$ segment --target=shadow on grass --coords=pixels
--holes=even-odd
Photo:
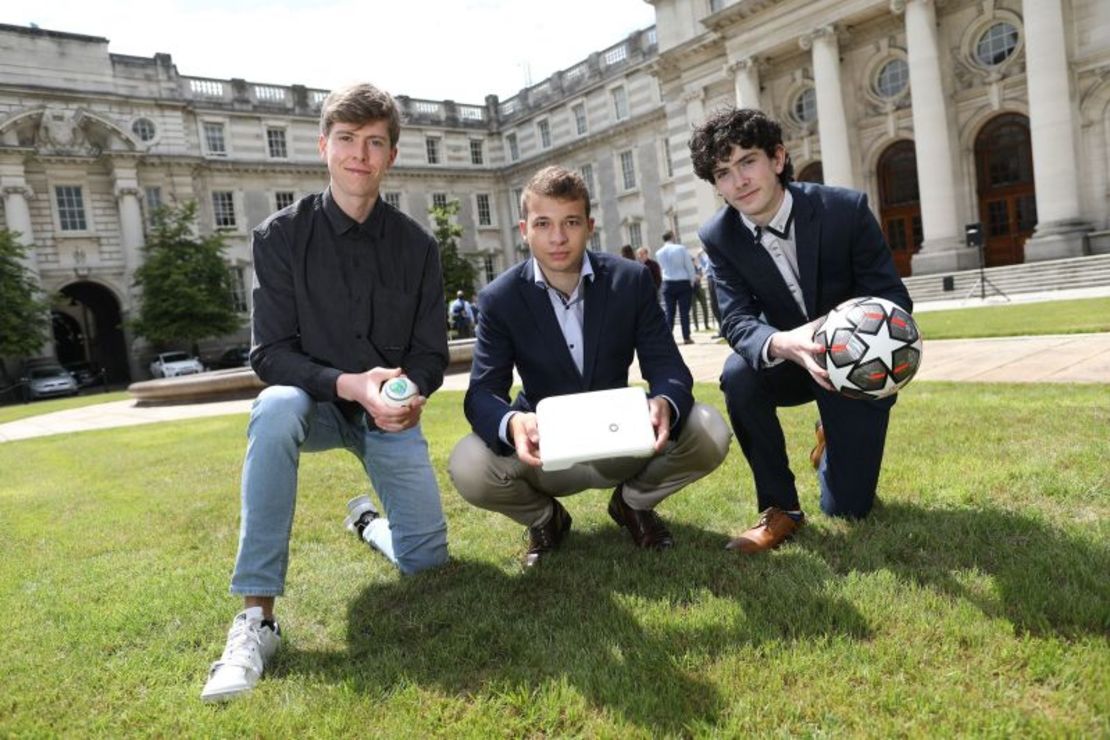
[[[812,528],[797,539],[799,546],[819,556],[837,574],[883,570],[894,572],[901,578],[972,602],[989,617],[1008,619],[1018,634],[1074,636],[1110,633],[1110,548],[1094,539],[1088,544],[1034,518],[994,508],[956,509],[931,509],[904,503],[878,505],[869,519],[837,532]],[[994,587],[988,592],[969,589],[961,578],[974,571],[990,576]],[[1098,528],[1097,519],[1086,525]]]
[[[388,693],[399,685],[415,685],[463,697],[479,695],[486,701],[510,703],[565,682],[595,708],[606,710],[652,732],[679,733],[695,724],[714,722],[728,702],[709,679],[683,665],[734,652],[737,646],[809,639],[819,635],[866,639],[871,634],[862,616],[849,602],[829,595],[823,584],[835,575],[805,552],[781,553],[773,559],[739,566],[734,554],[723,552],[720,534],[680,525],[671,525],[679,547],[667,553],[638,552],[611,525],[595,531],[573,531],[563,548],[535,571],[522,572],[513,560],[502,567],[486,562],[457,560],[440,570],[365,589],[349,608],[349,645],[346,653],[312,653],[287,650],[280,655],[276,671],[320,673],[369,693]]]

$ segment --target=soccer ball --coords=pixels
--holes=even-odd
[[[895,393],[909,382],[918,370],[922,354],[922,338],[916,323],[909,313],[889,300],[876,297],[861,297],[844,302],[831,311],[814,333],[814,341],[825,347],[825,352],[815,356],[818,363],[828,371],[830,382],[841,395],[857,399],[879,399]]]

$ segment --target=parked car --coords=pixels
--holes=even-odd
[[[182,351],[172,351],[159,354],[149,367],[151,375],[155,378],[168,378],[201,373],[205,368],[198,359]]]
[[[222,369],[249,366],[249,358],[250,348],[246,345],[239,345],[226,350],[216,358],[208,362],[209,367],[213,369]]]
[[[59,365],[42,364],[29,368],[25,377],[25,394],[28,401],[57,396],[70,396],[75,395],[80,391],[77,382],[71,374]]]
[[[102,383],[103,381],[103,370],[94,364],[87,362],[65,364],[65,369],[71,374],[78,383],[79,387],[83,388]]]

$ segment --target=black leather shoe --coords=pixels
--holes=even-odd
[[[618,486],[614,491],[608,506],[608,513],[617,525],[628,529],[635,544],[641,548],[660,550],[672,548],[674,544],[672,536],[661,518],[652,510],[636,510],[629,507],[623,499],[622,486]]]
[[[527,568],[536,565],[542,558],[556,549],[565,538],[571,526],[572,518],[566,510],[557,500],[553,500],[553,511],[547,522],[540,526],[536,526],[528,528],[529,545],[523,560],[523,565]]]

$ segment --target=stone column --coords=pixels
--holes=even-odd
[[[732,76],[734,80],[735,95],[737,108],[760,109],[760,86],[758,62],[750,57],[725,64],[726,75]]]
[[[713,186],[697,177],[691,165],[688,169],[689,175],[685,187],[679,187],[678,198],[682,200],[681,190],[692,191],[695,208],[695,224],[681,224],[682,234],[692,234],[715,213],[719,206]],[[686,132],[703,123],[706,117],[704,89],[686,91],[680,100],[685,104]]]
[[[966,246],[958,216],[956,180],[953,163],[952,133],[942,79],[937,36],[935,0],[893,0],[892,8],[896,13],[904,10],[917,170],[924,240],[921,251],[912,258],[913,274],[928,274],[969,269],[978,266],[978,252]]]
[[[115,192],[118,204],[121,234],[121,249],[125,270],[129,273],[140,260],[139,255],[145,241],[139,191],[137,187],[122,186],[116,185]]]
[[[1032,261],[1078,256],[1084,254],[1084,235],[1093,228],[1081,218],[1076,162],[1078,158],[1075,135],[1077,118],[1068,65],[1062,6],[1061,0],[1027,0],[1023,3],[1027,85],[1038,224],[1033,236],[1025,245],[1025,260]]]
[[[837,32],[833,26],[825,26],[799,40],[803,49],[812,49],[812,59],[818,111],[818,124],[825,184],[857,188],[849,140],[848,123],[843,100]]]

